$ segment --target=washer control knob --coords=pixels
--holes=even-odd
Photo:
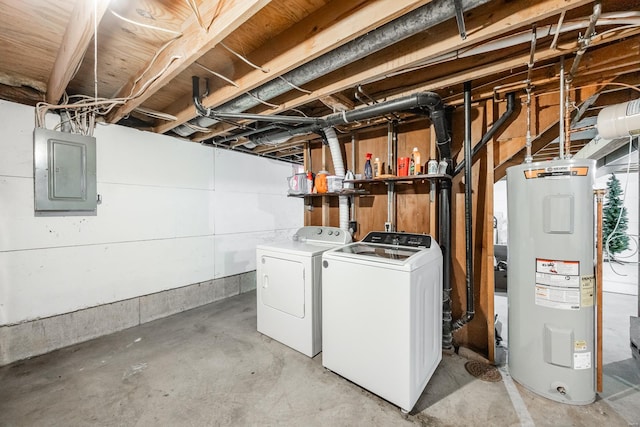
[[[331,230],[329,230],[328,233],[328,235],[333,235],[333,231]]]
[[[336,231],[335,234],[336,237],[340,235],[340,231]]]
[[[319,235],[322,234],[323,231],[322,228],[318,228],[317,230],[317,234]]]

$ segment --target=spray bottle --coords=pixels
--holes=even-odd
[[[367,179],[372,179],[373,175],[371,163],[372,153],[366,153],[366,161],[364,167],[364,178]]]

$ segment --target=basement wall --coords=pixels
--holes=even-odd
[[[203,146],[174,138],[115,125],[98,126],[95,133],[97,144],[97,189],[103,200],[94,216],[35,217],[33,197],[33,146],[34,108],[0,100],[0,365],[109,333],[255,288],[255,245],[288,237],[303,223],[303,200],[286,197],[287,182],[293,168],[286,163]]]

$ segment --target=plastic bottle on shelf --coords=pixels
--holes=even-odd
[[[421,162],[421,155],[418,149],[418,147],[414,147],[413,150],[411,157],[410,170],[410,175],[420,175],[422,167]]]
[[[328,172],[324,170],[321,170],[323,171],[319,171],[316,175],[315,182],[315,187],[317,191],[317,193],[327,193],[328,191],[328,184],[327,180]]]
[[[371,164],[372,153],[366,153],[366,161],[364,167],[364,178],[367,179],[372,179],[373,177],[372,165]]]
[[[313,191],[313,185],[314,179],[313,175],[311,171],[307,171],[307,193],[311,194]]]
[[[374,164],[373,167],[373,177],[376,178],[383,174],[383,166],[381,161],[380,158],[375,158]]]
[[[399,157],[398,159],[397,176],[401,177],[402,176],[408,176],[409,174],[410,158],[406,157]]]
[[[437,160],[433,159],[430,159],[427,165],[427,174],[429,175],[433,175],[438,174],[438,167],[439,165]]]

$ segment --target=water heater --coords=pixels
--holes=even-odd
[[[508,221],[508,363],[511,376],[522,385],[536,393],[555,401],[579,405],[595,401],[595,350],[594,327],[595,314],[594,237],[594,208],[593,187],[595,180],[595,161],[565,159],[519,165],[507,169]]]

